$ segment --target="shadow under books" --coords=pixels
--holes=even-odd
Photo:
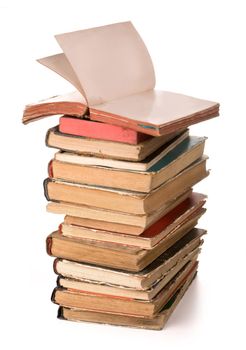
[[[201,282],[199,278],[199,272],[195,279],[192,283],[182,299],[176,309],[170,317],[164,330],[164,332],[171,328],[176,326],[178,327],[188,323],[192,321],[190,320],[195,320],[195,317],[198,313],[201,306],[200,301],[201,286]]]

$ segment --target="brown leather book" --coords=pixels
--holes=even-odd
[[[73,84],[77,91],[64,96],[59,96],[26,106],[23,117],[24,123],[50,115],[63,114],[80,117],[85,116],[92,120],[124,127],[155,136],[171,133],[176,130],[183,129],[193,124],[218,116],[220,107],[218,103],[170,92],[155,90],[155,72],[150,56],[144,43],[131,22],[125,22],[58,35],[56,38],[64,53],[40,59],[39,62],[57,73]],[[100,55],[94,55],[95,47],[99,49]]]
[[[201,215],[199,214],[175,229],[168,235],[151,249],[147,250],[138,248],[133,246],[128,246],[121,244],[80,239],[67,237],[62,235],[57,231],[48,236],[47,241],[47,251],[49,255],[74,261],[96,264],[103,266],[122,269],[128,271],[140,271],[143,269],[174,244],[192,229],[196,226],[197,222]]]
[[[145,160],[148,156],[150,157],[154,152],[164,148],[169,145],[169,142],[176,139],[176,137],[180,136],[185,132],[176,131],[167,135],[164,135],[160,137],[154,137],[142,142],[137,145],[131,145],[118,142],[100,140],[91,138],[65,134],[58,131],[58,127],[56,126],[48,130],[46,136],[46,144],[48,147],[55,148],[65,151],[72,152],[76,155],[86,155],[116,160],[132,161],[137,162]]]
[[[174,177],[150,192],[149,193],[137,192],[129,190],[120,190],[97,186],[93,186],[67,182],[55,179],[46,179],[44,183],[45,197],[50,201],[69,203],[73,203],[78,205],[95,206],[95,202],[97,208],[120,211],[125,213],[138,214],[147,214],[158,210],[174,198],[179,196],[187,189],[191,187],[203,179],[209,174],[206,168],[206,156],[192,164]]]
[[[172,133],[177,136],[171,138],[173,134],[169,134],[159,138],[163,140],[164,144],[144,159],[136,161],[132,160],[118,159],[109,158],[109,153],[106,157],[105,153],[102,158],[101,155],[100,148],[95,155],[89,154],[79,154],[73,152],[69,151],[60,151],[55,153],[54,158],[57,162],[58,161],[65,163],[69,163],[86,166],[94,166],[107,167],[125,170],[136,171],[147,171],[155,165],[155,164],[189,136],[189,130],[187,129],[182,132]],[[123,155],[116,154],[115,147],[112,147],[108,149],[111,153],[110,157],[114,157],[116,155],[117,158],[122,157],[127,157],[125,148]],[[139,146],[137,149],[136,155],[139,159],[146,155],[147,150],[143,152],[143,148],[142,151]],[[147,145],[139,142],[138,146]],[[86,139],[80,139],[81,143]],[[88,142],[86,149],[88,153]],[[95,146],[92,151],[95,152]],[[66,135],[63,135],[63,140]],[[170,138],[170,141],[166,141]]]
[[[59,306],[57,318],[64,320],[90,322],[105,324],[125,326],[131,327],[148,329],[155,330],[161,330],[166,324],[169,318],[176,308],[178,304],[182,298],[192,282],[196,278],[197,271],[194,271],[185,281],[184,283],[170,299],[164,306],[160,312],[155,316],[150,318],[127,315],[123,315],[93,311],[83,309],[64,307]]]
[[[104,284],[101,282],[89,281],[91,280],[85,281],[77,280],[69,278],[59,277],[57,279],[57,286],[60,287],[71,290],[75,290],[84,292],[95,293],[104,295],[135,299],[142,300],[151,300],[158,294],[161,289],[165,287],[172,278],[189,262],[193,260],[197,260],[198,256],[200,253],[200,249],[196,249],[187,255],[170,269],[159,279],[155,281],[155,282],[150,288],[145,290],[141,290],[120,286]]]
[[[205,143],[205,138],[202,137],[190,136],[177,145],[160,159],[156,164],[146,171],[140,171],[124,170],[110,167],[94,166],[62,162],[63,161],[51,160],[49,168],[49,176],[52,178],[59,179],[70,182],[115,188],[148,193],[179,173],[197,160],[202,157]]]
[[[154,298],[150,300],[142,300],[124,297],[118,297],[114,295],[106,295],[98,293],[81,291],[57,287],[53,292],[52,297],[52,301],[57,304],[73,308],[85,309],[93,311],[106,312],[114,314],[121,314],[146,317],[154,317],[164,306],[179,289],[186,280],[197,268],[198,262],[193,260],[189,262],[172,278],[168,284],[164,286]]]
[[[62,235],[70,237],[99,241],[117,243],[134,246],[145,249],[151,249],[174,229],[196,215],[202,214],[206,210],[202,208],[205,203],[205,196],[200,194],[193,193],[193,195],[185,200],[147,229],[140,235],[136,236],[135,235],[119,233],[103,230],[98,230],[94,228],[81,227],[76,225],[70,225],[62,223],[59,228]]]
[[[64,219],[64,224],[83,226],[90,228],[99,229],[129,234],[134,235],[139,235],[144,232],[145,229],[149,227],[158,220],[191,195],[192,191],[189,187],[182,194],[162,205],[160,209],[149,214],[138,215],[130,213],[125,213],[116,210],[112,211],[91,206],[80,205],[62,202],[49,202],[47,205],[47,211],[53,213],[66,215]]]
[[[189,232],[158,257],[150,264],[142,270],[138,272],[133,272],[99,266],[86,263],[80,263],[69,260],[55,258],[54,265],[54,269],[55,273],[66,278],[70,278],[79,281],[85,281],[98,282],[106,285],[121,286],[138,290],[143,290],[150,289],[153,284],[167,274],[169,270],[188,256],[199,250],[203,242],[202,236],[207,232],[204,230],[195,228]]]

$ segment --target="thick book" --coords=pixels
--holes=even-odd
[[[176,131],[170,134],[158,137],[151,138],[142,142],[137,145],[123,143],[119,142],[100,140],[73,135],[70,135],[59,132],[58,128],[57,126],[48,130],[46,137],[46,145],[49,147],[60,149],[60,150],[72,152],[76,154],[95,156],[101,158],[105,158],[132,161],[141,161],[165,144],[181,133]]]
[[[26,106],[23,117],[24,123],[50,115],[63,114],[81,117],[87,114],[91,120],[121,126],[155,136],[171,133],[176,130],[185,128],[190,125],[218,116],[219,112],[219,104],[215,102],[204,100],[170,92],[155,90],[155,76],[153,64],[147,49],[141,38],[131,22],[126,22],[57,35],[56,38],[64,53],[40,59],[39,62],[57,73],[73,84],[77,91],[65,96],[58,96],[39,103]],[[95,47],[101,53],[95,55]]]
[[[140,161],[131,161],[99,157],[99,156],[77,154],[75,153],[63,151],[55,152],[54,159],[58,161],[86,166],[86,165],[93,166],[99,166],[113,168],[137,171],[146,171],[153,167],[157,162],[171,151],[189,136],[189,131],[185,130],[184,132],[180,133],[169,141],[164,143],[163,145],[144,159]]]
[[[150,289],[159,279],[166,275],[168,271],[181,261],[187,257],[188,255],[198,251],[203,243],[203,236],[207,232],[204,230],[195,228],[189,232],[158,257],[149,265],[139,272],[133,272],[99,266],[86,263],[80,263],[69,260],[57,258],[54,262],[54,272],[60,276],[61,276],[83,282],[84,281],[93,281],[102,283],[106,285],[117,286],[122,286],[133,289],[142,290]]]
[[[60,287],[71,290],[75,290],[85,292],[94,293],[98,293],[102,295],[115,296],[124,298],[128,298],[142,300],[151,300],[158,294],[161,289],[165,287],[168,283],[187,263],[193,260],[197,260],[200,250],[198,249],[188,254],[174,266],[164,275],[152,285],[149,289],[143,290],[135,289],[122,286],[111,285],[105,284],[101,282],[89,281],[81,281],[69,278],[65,278],[60,276],[57,280],[57,286]]]
[[[70,203],[81,205],[93,206],[104,209],[111,210],[117,210],[122,212],[134,214],[141,214],[150,213],[160,209],[163,205],[181,194],[187,189],[191,187],[209,175],[206,169],[206,157],[203,157],[163,184],[148,193],[139,192],[127,190],[119,190],[110,188],[73,183],[49,178],[44,181],[44,187],[45,195],[48,201],[52,201]]]
[[[195,278],[197,273],[197,269],[187,278],[179,289],[173,294],[169,300],[160,311],[157,315],[151,318],[133,316],[129,315],[123,315],[91,311],[84,309],[73,308],[65,307],[59,307],[57,316],[59,319],[80,322],[89,322],[121,326],[125,326],[137,328],[141,328],[153,330],[159,330],[163,329],[167,322],[169,318],[172,314],[179,303],[192,282]]]
[[[94,311],[114,313],[115,314],[125,314],[146,317],[152,317],[158,313],[192,273],[197,269],[198,263],[197,261],[191,261],[186,264],[170,281],[167,285],[166,284],[152,300],[140,300],[138,299],[104,295],[97,293],[80,291],[59,287],[54,289],[52,296],[52,301],[57,304],[64,306],[75,308],[80,308]]]
[[[96,241],[67,237],[62,235],[57,231],[48,236],[46,241],[47,253],[52,256],[74,261],[95,264],[108,267],[117,268],[128,271],[140,271],[157,258],[186,234],[195,227],[201,214],[199,214],[175,229],[151,249],[142,249],[132,246],[127,246],[122,244]]]
[[[92,207],[67,203],[57,202],[49,202],[47,205],[47,211],[52,213],[65,215],[64,222],[65,224],[81,226],[97,229],[107,230],[107,231],[123,233],[134,235],[139,235],[144,232],[145,229],[149,227],[163,216],[166,214],[191,195],[192,190],[188,188],[182,194],[162,205],[160,209],[149,214],[138,215],[129,213],[124,213],[119,211],[102,209],[96,207]]]
[[[154,165],[146,171],[138,171],[126,170],[114,168],[98,166],[81,165],[70,163],[66,163],[55,160],[52,160],[49,165],[49,174],[50,178],[76,183],[122,189],[147,193],[156,188],[176,175],[193,163],[198,159],[202,157],[205,143],[205,138],[202,137],[190,136],[177,145],[165,155]]]
[[[145,249],[150,249],[166,236],[179,225],[187,220],[195,214],[201,213],[206,210],[202,208],[205,203],[205,196],[194,192],[193,194],[177,206],[138,236],[129,234],[119,233],[103,230],[98,230],[94,228],[89,228],[81,226],[62,223],[60,226],[60,230],[62,235],[70,237],[94,240],[98,241],[118,243],[135,246]]]
[[[107,124],[99,122],[95,122],[90,120],[77,118],[66,116],[62,116],[59,121],[59,131],[63,133],[68,134],[90,138],[102,140],[114,141],[119,142],[136,145],[141,142],[146,140],[152,136],[146,135],[148,134],[141,133],[131,129],[119,126]]]

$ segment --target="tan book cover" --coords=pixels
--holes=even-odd
[[[197,272],[198,271],[194,271],[186,280],[182,286],[178,290],[171,298],[157,315],[151,318],[131,316],[129,315],[117,315],[109,313],[105,313],[93,311],[89,311],[84,309],[80,309],[64,307],[59,307],[58,312],[58,318],[61,319],[79,322],[92,322],[96,323],[116,325],[147,329],[154,330],[161,330],[166,324],[169,318],[172,314],[192,282],[196,276]]]
[[[163,157],[167,154],[175,147],[189,136],[189,130],[185,130],[177,135],[174,132],[175,137],[168,140],[173,134],[166,135],[163,139],[164,144],[144,159],[136,161],[132,160],[116,159],[109,158],[104,155],[104,157],[100,157],[100,153],[93,155],[90,154],[86,155],[78,154],[70,152],[62,151],[57,152],[54,156],[55,160],[65,163],[69,163],[86,166],[96,166],[107,167],[125,170],[136,171],[147,171],[152,167]],[[145,156],[147,151],[139,151],[137,156],[138,158]],[[126,152],[124,149],[124,156],[126,156]],[[138,143],[138,147],[142,144]],[[147,146],[149,151],[150,146]]]
[[[61,276],[79,281],[87,281],[96,282],[112,286],[124,286],[132,289],[143,290],[149,289],[158,280],[162,278],[171,269],[188,255],[195,251],[199,250],[203,242],[203,236],[207,232],[204,230],[195,228],[189,232],[158,257],[150,264],[139,272],[135,272],[125,271],[121,269],[104,267],[99,265],[84,263],[80,263],[69,260],[61,259],[56,259],[54,262],[54,269],[55,273]]]
[[[157,210],[158,211],[165,204],[182,194],[186,190],[208,176],[209,173],[206,169],[206,157],[202,157],[201,159],[195,162],[174,177],[170,179],[166,182],[148,193],[139,192],[128,190],[120,190],[111,188],[73,183],[49,178],[44,181],[44,189],[47,200],[51,201],[69,203],[80,205],[95,206],[98,208],[110,210],[115,210],[126,213],[137,214],[148,214]]]
[[[63,161],[51,160],[49,167],[49,177],[56,179],[71,182],[78,183],[122,189],[148,193],[179,173],[197,160],[202,157],[205,143],[205,138],[202,137],[190,136],[177,145],[165,155],[160,158],[158,162],[146,171],[126,170],[109,167],[95,166],[62,162]]]
[[[46,135],[46,145],[49,147],[60,149],[60,150],[72,152],[79,155],[89,155],[101,158],[105,158],[119,160],[133,161],[135,162],[143,160],[161,147],[181,133],[176,130],[172,133],[158,137],[154,137],[146,140],[136,145],[127,144],[119,142],[108,141],[65,134],[58,131],[58,127],[54,127],[49,129]]]
[[[98,230],[94,228],[81,227],[77,225],[69,225],[63,222],[60,226],[60,231],[62,235],[70,237],[93,240],[97,241],[117,243],[134,246],[145,249],[150,249],[166,236],[174,229],[178,226],[181,225],[195,215],[202,214],[206,210],[202,208],[205,203],[205,196],[194,192],[193,194],[168,213],[138,236],[129,234],[119,233],[103,230]]]
[[[62,235],[58,232],[53,233],[47,237],[47,252],[49,255],[70,260],[95,264],[108,267],[117,268],[128,271],[140,271],[143,269],[174,244],[192,229],[196,226],[197,222],[201,215],[199,214],[175,229],[151,249],[147,250],[138,248],[133,246],[128,246],[120,244],[105,242],[94,241],[67,237]]]
[[[111,285],[105,284],[101,282],[89,281],[84,281],[66,278],[62,277],[58,277],[57,282],[57,286],[60,287],[71,290],[75,290],[85,292],[103,294],[101,295],[116,296],[125,298],[129,298],[141,300],[152,300],[158,293],[162,288],[164,288],[171,279],[190,261],[197,260],[200,251],[199,247],[186,255],[183,259],[179,261],[160,278],[154,282],[149,289],[143,290],[135,289],[122,286]]]
[[[139,235],[144,232],[145,229],[149,227],[155,222],[170,211],[179,204],[190,196],[193,191],[188,187],[182,194],[162,205],[160,209],[149,214],[138,215],[130,213],[125,213],[115,210],[108,210],[90,206],[76,205],[76,204],[57,202],[51,202],[47,204],[47,211],[52,213],[65,215],[64,222],[65,224],[83,226],[90,228],[99,229],[129,234],[134,235]]]
[[[188,277],[197,269],[198,263],[197,261],[190,261],[170,280],[168,284],[163,287],[153,299],[149,300],[141,300],[137,299],[105,295],[97,293],[80,291],[58,287],[53,291],[52,298],[53,302],[62,306],[85,309],[93,311],[106,312],[117,314],[123,314],[135,316],[152,317],[156,315],[170,299],[175,292],[179,289]]]

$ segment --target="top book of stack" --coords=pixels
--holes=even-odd
[[[219,104],[215,102],[199,99],[184,95],[165,91],[155,90],[155,76],[153,64],[147,48],[131,22],[123,22],[90,29],[57,35],[56,39],[64,52],[40,59],[40,63],[56,72],[67,80],[75,87],[76,91],[65,95],[53,97],[34,104],[26,105],[23,117],[23,124],[47,116],[61,114],[92,120],[131,129],[148,135],[157,136],[169,134],[175,131],[184,129],[193,124],[215,117],[219,115]]]

